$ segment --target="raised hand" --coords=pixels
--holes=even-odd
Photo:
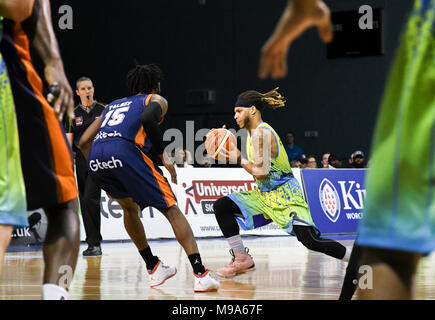
[[[292,42],[305,32],[309,27],[317,27],[321,39],[327,43],[332,41],[333,35],[329,9],[323,1],[319,0],[291,0],[288,4],[277,25],[273,33],[262,47],[259,74],[259,78],[265,78],[269,76],[274,79],[283,78],[287,73],[287,55]]]

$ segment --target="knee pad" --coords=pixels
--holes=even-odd
[[[240,211],[236,204],[229,198],[225,196],[215,201],[213,208],[214,209],[215,217],[222,232],[225,238],[227,238],[239,234],[239,227],[237,222],[235,218],[236,210]]]
[[[314,251],[318,251],[321,249],[319,243],[315,238],[309,227],[305,227],[293,226],[297,238],[303,245],[309,249]]]
[[[215,201],[213,205],[213,208],[215,215],[219,215],[227,213],[228,214],[234,214],[235,210],[240,211],[236,204],[228,197],[224,196]]]
[[[217,215],[218,215],[225,211],[225,206],[226,200],[224,200],[228,197],[222,197],[215,201],[213,205],[214,214]]]

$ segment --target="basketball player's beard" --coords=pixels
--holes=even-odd
[[[249,124],[249,118],[246,118],[241,125],[238,126],[242,129],[247,129]]]

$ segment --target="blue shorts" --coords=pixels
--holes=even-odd
[[[88,166],[91,177],[96,184],[105,191],[111,197],[115,199],[132,198],[142,209],[148,206],[163,210],[167,209],[176,204],[176,199],[167,180],[158,166],[130,141],[119,138],[110,138],[102,142],[94,143],[89,151],[88,160]]]

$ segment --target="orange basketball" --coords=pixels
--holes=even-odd
[[[217,159],[218,154],[221,149],[226,148],[229,152],[231,147],[231,143],[232,141],[235,147],[237,145],[237,141],[235,137],[229,130],[222,128],[218,129],[212,129],[208,134],[206,138],[205,145],[207,153],[213,158]]]

